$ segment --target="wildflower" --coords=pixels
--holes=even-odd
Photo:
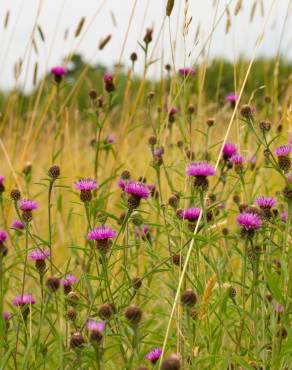
[[[179,74],[184,77],[192,76],[196,74],[196,70],[194,68],[190,67],[184,67],[179,69]]]
[[[91,319],[89,319],[86,324],[86,326],[87,330],[92,331],[96,331],[103,332],[105,328],[106,324],[105,322],[101,321],[98,322],[98,321]]]
[[[259,126],[262,131],[266,132],[270,131],[271,127],[271,123],[267,121],[263,121],[259,123]]]
[[[105,89],[108,93],[115,91],[114,77],[113,75],[109,73],[105,73],[103,77],[103,78]]]
[[[225,160],[229,160],[233,155],[237,154],[237,149],[236,145],[235,145],[231,143],[225,143],[223,147],[223,159]]]
[[[47,288],[53,292],[55,292],[59,289],[60,285],[60,279],[54,276],[52,276],[47,279],[46,284]]]
[[[256,199],[256,204],[262,209],[270,209],[274,206],[275,206],[277,202],[276,201],[273,197],[258,196]]]
[[[175,120],[175,115],[177,114],[178,110],[176,107],[172,107],[169,112],[168,115],[168,120],[170,124],[174,122]]]
[[[61,285],[63,285],[64,289],[64,293],[67,294],[70,292],[71,292],[72,288],[71,288],[74,283],[77,282],[77,278],[72,274],[68,274],[64,279],[61,279]]]
[[[75,188],[79,190],[80,190],[80,200],[85,203],[91,201],[92,197],[92,190],[95,190],[97,187],[97,182],[93,179],[88,178],[85,178],[81,179],[75,183]]]
[[[140,204],[141,199],[147,199],[149,196],[149,191],[147,187],[141,182],[136,183],[132,180],[130,180],[127,184],[124,190],[129,196],[128,201],[128,208],[132,210],[138,208]]]
[[[283,145],[281,146],[280,146],[275,149],[275,153],[278,158],[278,162],[280,169],[281,169],[286,172],[288,172],[291,167],[291,161],[289,157],[290,154],[292,150],[292,146],[290,145]]]
[[[196,304],[197,300],[197,296],[196,295],[192,290],[193,289],[187,289],[182,295],[181,297],[181,301],[182,305],[189,307],[190,307]]]
[[[19,190],[17,189],[12,189],[10,193],[11,199],[15,201],[19,201],[21,197],[21,194]]]
[[[147,28],[146,31],[144,38],[144,43],[145,41],[146,46],[148,46],[148,44],[152,42],[153,34],[153,29],[151,28]]]
[[[58,84],[62,81],[63,77],[67,74],[67,69],[65,67],[61,66],[56,66],[51,69],[51,72],[54,77],[56,83]]]
[[[54,165],[49,168],[48,173],[49,177],[53,180],[57,179],[60,175],[60,167],[58,165]]]
[[[201,209],[196,207],[191,207],[193,208],[187,208],[179,211],[178,214],[181,219],[191,221],[189,222],[193,222],[197,221],[200,215],[201,211]]]
[[[243,118],[250,119],[253,117],[253,113],[255,112],[255,108],[252,107],[248,105],[243,105],[241,108],[241,114]]]
[[[253,236],[254,232],[259,229],[262,225],[262,221],[259,215],[252,213],[246,212],[244,211],[237,216],[237,220],[238,224],[242,227],[242,235],[245,236],[243,235]]]
[[[236,102],[238,98],[238,95],[236,93],[232,92],[228,94],[225,98],[226,101],[229,102],[231,107],[235,107]]]
[[[2,229],[0,229],[0,245],[4,243],[7,239],[8,235],[6,231]]]
[[[31,251],[28,255],[31,260],[35,261],[35,265],[39,273],[43,273],[45,271],[46,265],[45,260],[50,257],[50,250],[48,249],[42,249],[44,250],[38,249],[34,249],[36,250]]]
[[[135,290],[137,290],[141,288],[142,284],[142,279],[138,277],[136,277],[132,279],[132,285]]]
[[[25,294],[23,295],[19,295],[14,298],[12,302],[14,306],[19,307],[21,307],[27,305],[34,305],[36,302],[33,296],[29,294]]]
[[[187,168],[187,172],[186,170],[187,175],[191,177],[195,177],[194,186],[202,190],[206,190],[207,189],[209,184],[208,181],[207,177],[210,176],[214,176],[215,174],[215,170],[212,165],[211,165],[207,162],[198,162],[194,163],[191,163]]]
[[[161,370],[180,370],[181,368],[181,362],[179,357],[175,354],[172,355],[164,360],[161,365]]]
[[[179,194],[173,194],[169,197],[168,202],[168,204],[175,209],[179,206],[180,197]]]
[[[242,155],[238,154],[234,154],[230,159],[230,161],[234,166],[237,173],[241,172],[243,170],[243,166],[244,158]]]
[[[0,196],[5,190],[5,186],[4,184],[5,178],[4,176],[0,176]]]
[[[34,201],[27,199],[23,199],[19,201],[18,205],[20,209],[22,212],[22,216],[25,222],[30,222],[32,219],[32,211],[38,209],[38,204]]]
[[[159,348],[155,348],[150,351],[150,352],[145,355],[145,359],[149,360],[152,364],[155,364],[158,360],[160,357],[162,353],[162,348],[158,347]]]
[[[142,317],[142,310],[138,307],[134,305],[129,305],[125,313],[125,316],[128,321],[133,325],[135,326],[136,325],[141,321]]]
[[[20,220],[16,220],[18,219],[14,220],[13,220],[11,224],[11,228],[18,230],[23,230],[25,228],[25,224]]]
[[[83,347],[85,343],[84,337],[83,337],[81,333],[77,332],[73,333],[70,339],[70,347],[73,349],[79,349]]]
[[[106,143],[109,144],[114,144],[115,142],[115,140],[113,136],[111,135],[107,135],[106,138]]]
[[[114,312],[113,307],[111,304],[106,303],[106,304],[101,305],[98,311],[98,315],[104,320],[109,320],[112,316]]]
[[[89,232],[87,236],[88,240],[95,241],[96,243],[97,249],[104,253],[105,253],[109,250],[111,243],[111,239],[115,238],[116,237],[116,233],[112,228],[105,226],[101,226],[95,228]]]
[[[150,237],[150,227],[147,225],[143,225],[140,227],[135,227],[134,231],[136,239],[140,239],[140,238],[144,240],[148,239],[149,241]]]
[[[280,215],[280,218],[282,222],[287,222],[288,218],[288,212],[287,211],[283,211]]]
[[[284,309],[284,306],[282,304],[274,303],[274,308],[277,313],[283,313]]]

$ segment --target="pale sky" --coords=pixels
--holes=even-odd
[[[164,63],[171,62],[169,27],[167,18],[160,39],[156,42],[165,12],[165,0],[0,0],[0,72],[0,88],[14,87],[13,66],[20,57],[25,60],[24,67],[18,85],[27,89],[31,88],[32,74],[36,60],[39,65],[39,76],[56,64],[61,64],[64,57],[73,51],[81,52],[88,61],[105,63],[110,69],[119,60],[124,42],[125,46],[121,61],[126,65],[130,65],[129,56],[132,51],[138,52],[139,60],[137,70],[142,70],[142,52],[137,43],[142,40],[146,27],[154,27],[154,38],[150,52],[156,43],[154,59],[164,58]],[[261,0],[242,0],[242,9],[235,18],[234,10],[238,0],[188,0],[187,18],[192,18],[187,35],[183,38],[184,11],[186,0],[176,0],[174,11],[171,17],[171,32],[172,40],[176,39],[175,62],[177,68],[185,64],[189,65],[195,62],[210,33],[215,20],[222,18],[216,28],[211,42],[208,47],[210,57],[223,56],[232,60],[241,55],[252,56],[256,40],[266,20],[270,6],[274,2],[274,7],[268,21],[265,34],[257,55],[276,55],[280,48],[282,55],[292,58],[291,46],[292,42],[291,15],[291,0],[262,0],[265,14],[261,14]],[[39,54],[29,46],[33,28],[36,22],[42,27],[46,40],[42,42],[37,31],[34,37]],[[102,52],[98,50],[98,42],[109,34],[113,35],[111,41]],[[81,17],[85,17],[85,25],[79,37],[74,39],[74,33]],[[150,67],[149,73],[153,76],[158,76],[162,67],[159,61]],[[224,10],[228,3],[231,21],[229,33],[225,33],[227,14]],[[7,29],[2,29],[7,10],[11,11]],[[250,12],[255,1],[258,2],[253,19],[250,23]],[[200,26],[199,41],[195,46],[194,41],[198,26]],[[288,8],[289,10],[285,30],[283,27]],[[68,29],[68,38],[64,41],[64,33]],[[127,40],[125,36],[129,26],[129,32]],[[110,13],[114,13],[115,24]],[[129,25],[131,13],[133,14],[132,21]]]

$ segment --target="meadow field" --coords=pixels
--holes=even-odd
[[[37,63],[32,66],[31,89],[27,92],[19,87],[18,79],[26,75],[25,61],[17,60],[14,66],[15,87],[0,94],[0,369],[188,370],[238,370],[292,370],[292,127],[292,63],[280,51],[272,57],[261,57],[257,54],[276,1],[263,13],[259,34],[255,35],[253,54],[231,62],[223,58],[210,58],[208,52],[218,24],[226,22],[226,34],[246,1],[229,2],[222,14],[218,11],[209,32],[196,51],[196,57],[178,65],[174,57],[176,47],[170,21],[176,6],[181,1],[184,9],[183,36],[187,37],[192,19],[187,0],[168,0],[165,5],[161,27],[145,27],[131,54],[124,56],[122,65],[118,51],[116,66],[90,63],[75,49],[56,65],[49,66],[44,77],[39,77]],[[26,56],[46,46],[46,34],[36,20]],[[170,60],[154,57],[163,31],[169,38]],[[72,34],[78,42],[87,25],[87,19],[81,18]],[[98,45],[100,53],[111,44],[111,31]],[[7,11],[2,21],[3,32],[9,32],[11,12]],[[250,1],[251,21],[257,2]],[[158,76],[151,76],[152,68],[159,68]],[[142,62],[143,69],[137,71],[137,64]]]

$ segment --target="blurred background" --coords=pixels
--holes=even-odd
[[[157,61],[149,68],[148,76],[159,77],[164,63],[174,63],[176,69],[184,65],[190,65],[217,57],[223,57],[233,62],[242,57],[250,57],[253,52],[256,40],[267,18],[268,22],[261,45],[256,56],[275,57],[280,55],[287,59],[292,57],[291,43],[292,39],[291,20],[291,0],[230,0],[213,0],[195,1],[176,0],[174,11],[171,17],[171,41],[168,30],[168,18],[164,19],[166,1],[160,0],[1,0],[0,15],[1,28],[0,37],[0,86],[2,90],[17,86],[28,91],[43,77],[52,66],[63,63],[64,58],[74,54],[81,53],[85,61],[91,64],[100,63],[110,70],[118,61],[126,67],[130,66],[129,55],[134,51],[141,54],[136,66],[136,72],[141,73],[143,69],[143,56],[138,41],[142,41],[147,27],[153,28],[152,59]],[[100,43],[108,36],[112,36],[110,40],[103,50],[99,50]],[[273,2],[274,4],[270,18],[266,16]],[[16,69],[19,62],[22,66],[21,73]],[[170,42],[173,50],[173,58],[171,54]],[[83,25],[79,34],[80,21]],[[210,39],[211,29],[215,30]],[[204,52],[200,52],[205,45]]]

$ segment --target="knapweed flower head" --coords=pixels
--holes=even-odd
[[[201,212],[201,209],[197,207],[190,207],[192,208],[187,208],[180,211],[179,213],[179,217],[184,220],[189,220],[187,221],[193,222],[197,220],[198,220],[199,217]]]
[[[50,257],[50,250],[48,249],[34,249],[33,251],[29,252],[29,254],[28,255],[31,260],[38,261],[43,261]]]
[[[291,166],[291,161],[289,157],[289,154],[290,156],[292,150],[292,146],[290,145],[283,145],[279,147],[278,146],[275,150],[275,153],[278,158],[278,162],[280,169],[281,169],[285,172],[287,172],[290,170]]]
[[[52,68],[51,69],[51,73],[55,76],[59,77],[63,77],[67,72],[67,69],[65,67],[61,66],[56,66]]]
[[[37,302],[36,301],[32,295],[28,294],[21,295],[21,294],[14,298],[12,302],[14,306],[18,307],[19,306],[29,305],[33,305]]]
[[[35,201],[27,199],[23,199],[19,201],[18,205],[20,209],[24,212],[30,212],[34,210],[38,209],[38,205]]]
[[[114,80],[114,76],[110,73],[105,73],[103,77],[104,84],[105,88],[105,90],[109,93],[113,92],[115,89]]]
[[[118,178],[117,184],[120,189],[124,191],[126,186],[126,182],[127,184],[126,180],[125,180],[121,178],[119,180]]]
[[[149,360],[152,364],[155,364],[158,360],[160,357],[162,353],[162,348],[158,347],[159,348],[155,348],[150,351],[150,352],[145,355],[145,359]]]
[[[275,149],[275,153],[277,156],[278,157],[288,157],[290,154],[292,150],[292,146],[290,145],[283,145],[281,146],[280,146]]]
[[[25,224],[20,220],[16,219],[17,220],[13,220],[11,224],[11,228],[18,230],[23,230],[25,228]]]
[[[209,176],[213,176],[215,175],[215,171],[214,167],[207,162],[197,162],[195,163],[191,163],[187,168],[186,172],[187,176],[191,177],[195,177],[194,186],[199,189],[204,190],[208,189],[208,181],[207,177]]]
[[[6,231],[2,229],[0,229],[0,244],[3,244],[7,239],[8,235]]]
[[[5,322],[6,320],[6,322],[10,320],[11,316],[11,314],[9,312],[5,311],[3,313],[3,318]]]
[[[94,190],[97,188],[97,184],[96,180],[88,178],[84,178],[75,182],[75,188],[78,190],[80,190],[80,200],[85,203],[91,201],[92,197],[92,190]]]
[[[4,176],[0,176],[0,194],[4,192],[5,190],[5,184],[4,186],[5,177]]]
[[[243,164],[244,160],[244,157],[243,156],[239,154],[237,154],[233,155],[230,159],[230,160],[235,166],[239,166]]]
[[[191,76],[195,75],[196,71],[194,68],[190,67],[184,67],[179,69],[179,74],[183,76],[184,77]]]
[[[255,199],[255,203],[261,208],[266,208],[270,209],[274,206],[275,206],[277,202],[276,201],[273,197],[259,196]]]
[[[75,187],[77,190],[84,191],[93,190],[97,188],[97,184],[96,180],[88,178],[85,178],[81,179],[76,182],[75,183]]]
[[[111,135],[107,135],[106,138],[106,142],[109,144],[114,144],[115,142],[115,138]]]
[[[282,222],[287,222],[288,218],[288,212],[287,211],[283,211],[280,215],[280,218]]]
[[[150,229],[149,225],[143,225],[140,227],[135,227],[134,232],[136,238],[138,239],[142,238],[143,239],[148,239],[146,238],[150,237]]]
[[[109,250],[111,243],[111,239],[115,238],[116,236],[116,231],[109,227],[105,226],[101,226],[95,228],[88,233],[87,239],[93,241],[97,242],[96,243],[97,248],[100,252],[105,253]]]
[[[187,168],[187,175],[191,177],[198,177],[203,176],[201,177],[213,176],[215,175],[215,171],[214,167],[207,162],[197,162],[195,163],[191,163]]]
[[[64,286],[70,286],[77,282],[78,279],[72,274],[68,274],[65,278],[61,280],[61,284]]]
[[[254,213],[242,212],[237,217],[237,222],[242,228],[242,232],[243,236],[248,235],[248,236],[252,236],[254,232],[255,231],[259,229],[262,225],[262,220],[259,215],[258,215]]]
[[[235,144],[229,143],[225,143],[223,147],[223,158],[225,159],[229,159],[234,155],[237,153],[237,148]]]
[[[95,228],[88,233],[88,240],[94,241],[99,240],[110,239],[115,238],[116,234],[116,231],[109,227],[105,226],[101,226]]]
[[[225,100],[231,103],[235,103],[237,101],[238,97],[238,95],[236,93],[232,92],[228,94],[225,98]]]
[[[128,204],[129,208],[134,209],[138,207],[141,199],[147,199],[149,196],[150,192],[148,188],[141,182],[135,182],[131,179],[127,184],[124,190],[128,195],[130,195],[129,199],[128,200]]]
[[[105,329],[106,323],[103,321],[98,321],[91,319],[89,319],[86,324],[86,326],[87,330],[92,331],[96,331],[103,332]]]

